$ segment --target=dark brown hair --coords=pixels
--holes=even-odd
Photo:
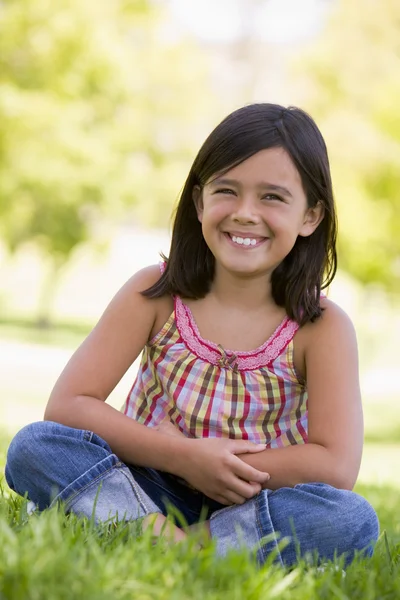
[[[276,147],[283,148],[290,156],[300,175],[310,209],[320,202],[324,210],[324,217],[314,232],[308,237],[298,237],[291,251],[272,273],[271,281],[273,298],[277,305],[284,307],[289,317],[302,325],[321,316],[320,291],[331,283],[336,272],[337,264],[336,246],[337,224],[327,149],[321,133],[312,118],[304,111],[295,107],[285,108],[279,105],[263,103],[249,105],[237,110],[225,118],[207,138],[195,159],[186,181],[176,210],[170,252],[164,273],[154,285],[141,293],[147,297],[154,298],[169,294],[195,299],[204,297],[209,291],[213,280],[215,260],[204,239],[193,200],[193,187],[198,186],[202,189],[211,176],[224,173],[261,150]]]

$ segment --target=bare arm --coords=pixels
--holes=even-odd
[[[142,270],[129,280],[110,303],[96,327],[74,354],[60,376],[51,394],[45,413],[45,420],[51,420],[74,428],[92,430],[106,441],[114,453],[126,463],[149,467],[179,475],[211,497],[223,503],[241,502],[257,493],[267,478],[265,474],[246,464],[234,455],[240,452],[258,452],[260,447],[241,440],[196,440],[166,435],[147,427],[124,415],[104,402],[118,382],[139,354],[148,340],[168,318],[168,310],[172,308],[169,299],[149,300],[141,295],[140,291],[151,286],[161,276],[156,266]],[[249,481],[258,483],[249,485]]]
[[[305,326],[304,337],[304,360],[308,391],[308,404],[309,440],[307,444],[287,447],[279,449],[268,449],[257,455],[246,455],[240,456],[246,463],[268,472],[272,476],[266,487],[273,489],[308,482],[321,482],[345,489],[352,489],[356,481],[360,465],[363,439],[363,419],[359,385],[357,344],[354,329],[348,317],[333,303],[325,301],[326,310],[317,322]]]
[[[153,266],[139,272],[127,282],[110,303],[97,325],[71,358],[59,378],[51,394],[45,413],[45,420],[52,420],[75,428],[92,430],[106,440],[115,453],[124,461],[139,464],[146,462],[147,466],[168,471],[172,469],[175,454],[181,451],[181,440],[161,439],[158,433],[137,423],[104,402],[121,378],[140,353],[151,335],[157,317],[158,301],[145,298],[139,293],[154,283],[160,275],[158,266]]]

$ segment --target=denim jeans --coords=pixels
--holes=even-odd
[[[153,513],[166,514],[170,505],[178,509],[189,525],[198,522],[201,517],[209,518],[211,534],[215,540],[217,553],[222,556],[232,549],[239,549],[244,546],[256,553],[258,562],[262,565],[270,554],[274,552],[274,560],[286,566],[294,565],[299,557],[318,555],[320,562],[344,555],[346,564],[350,562],[358,550],[370,556],[379,532],[378,519],[373,509],[364,498],[350,491],[337,489],[322,483],[299,484],[292,488],[281,488],[275,491],[264,490],[242,505],[223,506],[191,488],[174,475],[147,468],[124,464],[111,450],[107,443],[93,432],[75,429],[51,422],[38,422],[27,426],[14,437],[8,450],[6,476],[9,487],[21,495],[26,495],[42,510],[61,501],[66,511],[103,521],[110,520],[134,520]],[[283,547],[278,542],[285,537],[287,545]]]

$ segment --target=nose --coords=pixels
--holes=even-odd
[[[257,208],[256,203],[252,197],[247,196],[239,199],[235,207],[235,209],[232,215],[232,218],[234,222],[242,224],[254,224],[260,222],[260,217]]]

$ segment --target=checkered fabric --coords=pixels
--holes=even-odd
[[[250,440],[256,443],[266,443],[268,447],[274,448],[307,442],[308,419],[307,406],[307,394],[305,383],[296,373],[293,361],[293,338],[298,328],[298,324],[286,317],[271,337],[259,348],[250,352],[232,352],[202,338],[189,308],[177,296],[175,300],[174,311],[162,329],[144,348],[138,375],[123,407],[124,414],[149,427],[155,427],[168,418],[188,437],[221,437]]]

